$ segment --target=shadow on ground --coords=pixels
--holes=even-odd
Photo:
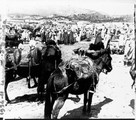
[[[133,98],[130,102],[129,106],[134,110],[134,108],[135,100]]]
[[[38,100],[38,95],[36,94],[24,94],[26,95],[16,97],[15,99],[11,100],[10,104],[13,104],[21,102],[37,102]],[[45,98],[45,93],[43,97]]]
[[[12,104],[22,102],[37,102],[38,100],[38,94],[24,94],[26,95],[16,97],[15,99],[11,100],[10,104]],[[71,99],[74,103],[75,101],[75,103],[80,101],[80,98],[78,97],[73,98],[75,97],[70,97],[67,99]],[[46,91],[43,95],[43,98],[47,97],[46,96]]]
[[[98,114],[100,113],[102,106],[103,106],[113,101],[112,99],[108,98],[105,97],[105,100],[95,105],[92,105],[91,109],[92,109],[90,114],[86,115],[83,115],[82,112],[83,107],[80,107],[76,109],[68,111],[67,112],[62,118],[61,116],[61,119],[72,118],[90,119],[90,117],[94,118],[98,118]]]

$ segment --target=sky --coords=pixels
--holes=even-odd
[[[4,14],[9,13],[33,13],[37,14],[37,11],[40,11],[41,13],[48,10],[49,11],[50,11],[56,8],[56,9],[67,8],[65,7],[70,8],[70,7],[77,8],[88,9],[93,10],[104,13],[111,15],[120,15],[133,14],[134,10],[134,6],[135,0],[0,0],[1,3],[2,1],[2,5],[0,2],[1,7],[0,5],[0,12]]]

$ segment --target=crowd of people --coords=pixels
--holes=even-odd
[[[111,39],[112,41],[117,40],[118,40],[118,44],[111,46],[111,50],[112,48],[113,47],[118,49],[122,46],[124,46],[124,58],[130,59],[134,59],[134,33],[133,24],[127,23],[105,23],[97,24],[83,25],[73,24],[75,25],[69,24],[63,24],[63,25],[40,23],[42,24],[28,24],[30,23],[22,24],[17,24],[9,23],[6,25],[5,32],[6,33],[5,35],[9,37],[5,39],[8,40],[8,38],[17,38],[13,40],[20,41],[22,45],[22,43],[26,43],[32,41],[32,40],[37,42],[40,41],[41,43],[45,43],[50,40],[54,40],[57,44],[71,45],[77,42],[84,41],[89,41],[95,44],[101,42],[106,46],[108,40]]]
[[[32,37],[41,37],[41,41],[44,41],[53,40],[59,43],[64,44],[72,44],[78,41],[86,40],[91,41],[92,38],[96,36],[99,32],[101,32],[101,36],[104,40],[105,36],[111,34],[117,38],[123,39],[123,37],[129,37],[133,32],[133,28],[127,23],[122,23],[122,25],[110,24],[105,24],[107,23],[101,24],[94,24],[81,26],[75,25],[59,25],[48,25],[43,23],[41,24],[30,24],[26,23],[28,24],[7,24],[5,31],[8,36],[8,34],[13,35],[19,32],[20,37],[18,38],[24,41],[26,40],[28,41],[32,39]]]

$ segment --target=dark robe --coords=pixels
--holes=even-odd
[[[69,38],[69,44],[74,44],[75,43],[74,38],[74,36],[72,31],[70,31]]]
[[[94,44],[99,44],[97,43],[102,42],[103,38],[101,37],[101,33],[97,33]]]
[[[62,31],[60,34],[60,44],[63,44],[64,42],[64,33]]]
[[[46,42],[46,39],[45,32],[44,30],[41,34],[41,40],[42,42]]]
[[[66,32],[65,31],[63,35],[64,37],[64,44],[67,45],[68,43],[68,33]]]

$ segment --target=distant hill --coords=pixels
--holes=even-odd
[[[74,20],[72,21],[77,20],[82,20],[92,22],[110,22],[108,21],[115,22],[113,21],[118,22],[125,22],[132,21],[132,15],[115,16],[109,16],[108,14],[99,12],[92,10],[86,9],[72,8],[67,7],[63,8],[53,8],[49,10],[50,9],[46,8],[40,12],[39,10],[34,13],[16,13],[12,14],[12,16],[15,15],[19,18],[23,18],[25,16],[31,16],[31,18],[39,18],[41,17],[45,19],[49,19],[47,18],[53,19],[57,18],[58,19],[63,19]],[[11,17],[11,14],[10,15]]]
[[[96,23],[103,22],[132,22],[133,20],[133,16],[131,15],[115,16],[117,17],[114,16],[114,17],[108,15],[102,14],[98,12],[96,12],[94,13],[89,14],[89,13],[84,14],[86,13],[82,14],[76,14],[65,16],[55,14],[50,17],[50,18],[54,19],[56,18],[60,20],[61,19],[67,19],[71,21],[80,20],[92,22],[98,22]]]

